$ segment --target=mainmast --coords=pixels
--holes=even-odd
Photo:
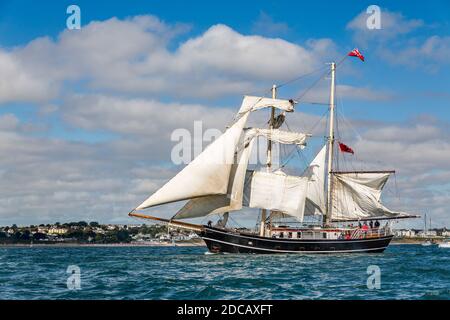
[[[268,139],[267,152],[267,163],[266,161],[267,168],[267,172],[270,172],[272,164],[272,143],[271,139]],[[262,208],[261,215],[260,232],[260,236],[264,236],[265,234],[265,224],[267,217],[267,210]],[[269,122],[269,129],[271,130],[273,129],[275,114],[275,107],[271,107],[271,114]],[[276,97],[276,90],[277,88],[275,84],[272,87],[272,98],[275,99]]]
[[[332,61],[331,66],[331,77],[330,100],[330,116],[329,125],[328,148],[328,167],[327,190],[326,217],[324,223],[325,226],[330,224],[332,219],[332,187],[331,183],[332,179],[333,161],[334,143],[334,124],[335,102],[335,79],[336,63]]]

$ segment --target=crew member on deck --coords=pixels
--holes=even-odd
[[[369,228],[367,224],[367,222],[364,222],[363,226],[362,227],[363,232],[364,230],[364,234],[365,238],[367,236],[367,232]]]

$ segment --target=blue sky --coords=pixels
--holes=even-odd
[[[411,2],[391,1],[322,1],[76,1],[4,1],[0,2],[0,65],[8,71],[0,76],[0,120],[0,150],[5,156],[0,165],[5,193],[0,201],[6,205],[0,212],[0,224],[46,222],[84,219],[127,223],[125,214],[136,202],[174,174],[167,160],[170,156],[170,130],[179,127],[192,128],[193,109],[206,113],[205,126],[222,128],[239,104],[242,94],[270,86],[324,65],[332,59],[338,60],[356,46],[362,51],[367,60],[347,59],[337,73],[339,112],[353,124],[343,128],[342,135],[369,165],[377,163],[397,169],[403,200],[387,199],[394,205],[402,205],[407,210],[426,211],[441,225],[450,225],[443,208],[450,200],[450,166],[445,164],[450,157],[449,132],[450,72],[450,4],[446,1]],[[381,7],[382,31],[368,31],[357,21],[373,3]],[[167,123],[165,130],[152,123],[145,116],[157,117],[172,108],[191,115]],[[66,30],[66,7],[75,3],[81,8],[82,30]],[[311,76],[279,91],[283,97],[297,97],[315,78]],[[320,87],[304,100],[326,102],[327,82],[323,80]],[[304,104],[300,111],[318,117],[325,110],[320,106]],[[262,49],[250,52],[234,47],[228,40]],[[136,168],[158,171],[161,175],[140,176]],[[296,129],[303,129],[301,120],[291,122]],[[281,48],[279,57],[269,49],[274,47]],[[137,183],[143,186],[131,190],[126,186]],[[20,199],[26,199],[26,206],[19,210]],[[98,181],[91,180],[94,172],[100,175]],[[73,167],[59,171],[66,164]],[[140,21],[136,16],[148,17]],[[20,187],[27,180],[27,187]]]

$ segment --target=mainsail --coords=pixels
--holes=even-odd
[[[359,219],[377,217],[386,217],[407,216],[407,213],[391,211],[381,203],[381,193],[390,175],[390,172],[345,172],[343,173],[333,173],[332,188],[332,220],[342,220]]]

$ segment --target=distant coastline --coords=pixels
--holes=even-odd
[[[100,224],[94,221],[89,223],[84,221],[77,222],[61,223],[22,226],[18,226],[14,224],[11,226],[0,227],[0,247],[22,247],[37,246],[41,247],[48,246],[53,247],[106,246],[185,246],[187,245],[196,246],[203,242],[197,234],[171,228],[161,225],[148,225],[144,224],[134,225],[126,225]]]
[[[36,247],[41,248],[45,247],[52,248],[59,248],[82,247],[191,247],[206,246],[202,240],[197,241],[181,242],[169,243],[171,242],[141,242],[119,243],[103,243],[105,244],[97,243],[27,243],[0,243],[0,248],[25,248]]]
[[[424,243],[428,241],[431,241],[437,244],[442,242],[444,240],[441,238],[394,238],[391,243],[392,244],[420,244]]]

